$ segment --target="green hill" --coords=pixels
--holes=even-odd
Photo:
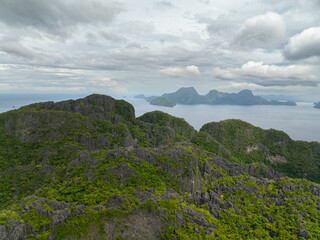
[[[206,124],[200,129],[200,133],[193,141],[206,150],[225,157],[229,160],[234,162],[249,163],[261,163],[268,165],[290,177],[301,178],[305,178],[316,182],[320,182],[320,143],[315,142],[293,141],[288,135],[283,132],[272,129],[264,130],[247,123],[240,120],[225,120],[218,123],[214,122]]]
[[[85,98],[54,103],[50,102],[33,104],[0,115],[0,239],[172,239],[320,239],[320,185],[305,179],[289,178],[274,169],[283,169],[257,158],[255,154],[247,159],[242,159],[245,150],[256,148],[254,144],[262,144],[269,149],[257,154],[262,157],[269,153],[281,153],[282,147],[290,154],[292,146],[296,147],[285,134],[272,130],[265,132],[243,122],[233,121],[205,125],[199,133],[182,119],[157,111],[135,118],[134,109],[128,102],[101,95],[92,95]],[[297,143],[301,154],[308,149],[319,156],[317,143]],[[252,144],[250,149],[246,148],[247,144]]]

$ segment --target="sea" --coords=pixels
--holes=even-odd
[[[297,102],[297,106],[279,106],[259,105],[249,106],[227,105],[206,105],[202,104],[196,105],[177,105],[172,108],[168,107],[151,105],[145,100],[122,96],[112,96],[118,99],[124,99],[134,106],[137,118],[147,112],[158,110],[162,111],[177,117],[183,118],[198,131],[204,124],[211,122],[215,122],[228,119],[240,119],[247,122],[264,129],[268,129],[272,128],[278,130],[285,131],[293,140],[314,141],[320,142],[320,110],[313,108],[313,103],[309,102]],[[54,101],[54,102],[84,97],[89,94],[0,94],[0,113],[12,110],[31,103],[47,101]]]

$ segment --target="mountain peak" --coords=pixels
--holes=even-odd
[[[251,90],[245,89],[239,92],[238,93],[238,94],[243,95],[247,95],[254,96]]]
[[[182,87],[175,92],[177,93],[181,93],[179,92],[184,93],[193,93],[198,94],[198,93],[194,87]]]
[[[89,95],[89,96],[75,100],[69,100],[58,102],[52,102],[54,101],[36,103],[32,104],[22,107],[22,109],[48,110],[54,110],[79,113],[85,116],[88,116],[102,118],[107,118],[113,121],[113,115],[115,114],[119,115],[125,119],[130,121],[135,119],[135,114],[133,106],[129,103],[122,100],[117,100],[111,97],[106,95],[96,94]]]

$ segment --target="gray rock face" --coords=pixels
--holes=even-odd
[[[80,150],[79,159],[81,163],[87,163],[91,160],[91,156],[90,156],[89,152],[88,152],[84,150],[82,150],[81,152]]]
[[[85,210],[86,206],[84,205],[79,205],[76,210],[73,211],[73,214],[77,216],[84,214],[85,214],[84,208]]]
[[[82,135],[80,141],[81,144],[85,145],[86,149],[89,149],[87,150],[92,151],[96,149],[96,146],[95,141],[93,137],[87,137],[84,135]]]
[[[203,215],[196,211],[192,208],[185,208],[183,207],[182,209],[187,216],[190,217],[190,220],[193,221],[200,226],[202,226],[206,232],[207,234],[211,234],[212,230],[217,227],[213,224],[210,224]]]
[[[125,147],[129,147],[134,145],[135,143],[135,141],[130,134],[126,136],[124,140],[123,145]]]
[[[3,225],[0,225],[0,240],[8,240],[9,238],[8,232],[7,231],[7,227]]]
[[[122,219],[117,218],[112,221],[106,222],[104,226],[104,229],[106,233],[106,238],[104,238],[108,240],[119,239],[124,239],[133,240],[138,239],[159,240],[160,238],[163,223],[157,215],[150,213],[146,211],[138,211],[133,214],[128,217],[130,218],[125,221],[125,228],[124,223],[120,223]],[[121,224],[116,224],[117,221]]]
[[[274,222],[274,219],[272,215],[267,213],[263,216],[265,216],[271,224],[272,223]]]
[[[105,136],[105,135],[101,135],[97,137],[96,144],[98,148],[108,148],[109,146],[109,141],[108,137]]]
[[[310,236],[309,235],[308,231],[306,230],[302,227],[301,227],[298,233],[298,237],[301,238],[309,239]]]
[[[156,199],[153,195],[151,191],[143,192],[139,191],[135,196],[141,203],[145,203],[148,200],[155,201]]]
[[[294,185],[292,184],[286,184],[281,186],[280,184],[278,187],[278,189],[281,189],[283,191],[294,191],[298,188]]]
[[[56,211],[52,219],[51,225],[55,226],[58,225],[63,224],[66,220],[67,218],[71,216],[71,210],[67,208],[65,209]]]
[[[33,229],[29,224],[18,222],[20,221],[14,220],[12,219],[11,221],[10,219],[7,225],[0,225],[0,240],[27,240],[27,235],[31,234],[33,233]]]
[[[125,200],[125,197],[121,196],[117,194],[116,193],[113,197],[109,198],[107,203],[106,205],[107,209],[113,209],[117,207],[121,207]]]
[[[313,195],[314,194],[316,196],[320,197],[320,185],[312,185],[311,184],[310,189]]]
[[[60,202],[54,201],[50,201],[49,204],[49,206],[55,210],[55,211],[60,210],[74,206],[73,204],[64,202],[65,201]]]
[[[137,176],[137,173],[133,172],[135,171],[133,170],[125,164],[120,162],[116,168],[111,168],[110,167],[109,172],[113,173],[117,173],[120,179],[120,185],[123,185],[125,181],[128,177],[132,177]]]

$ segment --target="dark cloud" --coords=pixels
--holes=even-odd
[[[4,52],[8,54],[17,56],[29,59],[33,59],[34,57],[34,53],[30,50],[19,43],[15,42],[3,42],[5,43],[0,43],[0,51]]]
[[[211,20],[207,20],[208,23],[207,28],[208,32],[213,35],[218,34],[220,34],[219,35],[229,31],[231,28],[234,32],[234,29],[237,25],[237,20],[233,15],[233,17],[230,15],[220,15],[217,19]],[[199,18],[200,22],[206,20]]]
[[[72,30],[79,24],[90,24],[99,22],[104,23],[110,23],[118,12],[120,11],[119,5],[109,1],[99,2],[94,0],[92,1],[78,1],[52,0],[48,1],[38,0],[0,0],[0,21],[10,26],[19,27],[29,27],[44,31],[50,34],[57,35],[61,37],[66,37],[70,35]]]
[[[289,39],[289,41],[287,45],[286,45],[283,53],[286,58],[290,60],[298,60],[312,57],[316,56],[320,56],[320,27],[316,28],[310,28],[305,30],[299,34],[297,34]]]
[[[241,47],[246,48],[272,48],[276,47],[285,40],[286,30],[286,25],[284,21],[280,15],[275,13],[270,12],[264,15],[260,15],[249,19],[244,23],[237,33],[234,40],[234,44]]]

